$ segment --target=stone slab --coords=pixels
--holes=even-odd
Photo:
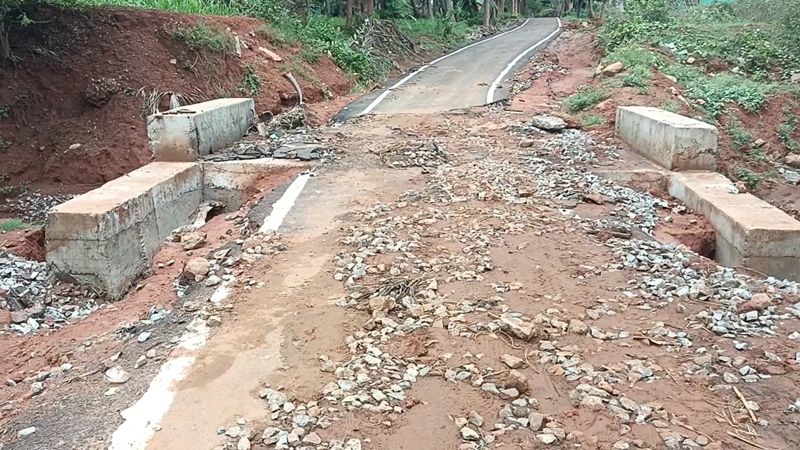
[[[109,182],[99,188],[72,199],[54,208],[49,212],[45,232],[46,239],[47,261],[55,270],[57,275],[97,289],[112,298],[119,298],[140,274],[150,268],[150,260],[166,237],[176,228],[189,222],[191,215],[200,203],[202,195],[202,172],[199,164],[155,162]]]
[[[754,269],[772,276],[800,281],[800,222],[779,209],[750,194],[736,194],[733,183],[721,174],[710,172],[682,172],[672,174],[668,188],[669,194],[681,200],[690,208],[706,217],[714,228],[717,236],[717,262],[727,266],[741,266]]]
[[[718,144],[718,131],[713,125],[653,107],[633,106],[618,107],[615,126],[617,134],[637,152],[669,170],[715,170]]]
[[[223,98],[197,104],[185,106],[149,116],[147,120],[148,137],[150,149],[156,161],[195,161],[200,157],[225,148],[242,138],[252,124],[255,116],[254,101],[248,98]]]

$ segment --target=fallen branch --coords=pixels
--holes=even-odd
[[[294,87],[299,97],[299,104],[300,106],[304,105],[303,94],[302,90],[298,82],[297,81],[290,72],[286,72],[285,74],[284,72],[284,77],[288,79]]]
[[[729,430],[726,430],[726,434],[727,434],[732,437],[757,448],[764,450],[769,450],[768,448],[756,443],[744,438]]]
[[[735,386],[733,386],[733,389],[742,403],[745,409],[748,413],[749,414],[751,419],[754,423],[758,423],[758,420],[755,414],[748,406],[747,402],[745,398],[739,389]]]

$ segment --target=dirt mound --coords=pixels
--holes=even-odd
[[[36,14],[43,19],[32,26],[12,30],[11,41],[16,61],[0,66],[0,140],[0,180],[7,185],[30,183],[35,187],[58,183],[63,186],[86,185],[84,190],[119,176],[149,162],[145,124],[145,105],[158,96],[160,109],[168,109],[170,94],[175,93],[196,102],[222,97],[255,97],[257,112],[274,111],[298,103],[294,88],[282,75],[290,70],[301,84],[306,102],[317,102],[349,91],[349,79],[325,56],[310,66],[298,56],[299,48],[277,48],[258,32],[263,23],[250,18],[193,16],[132,9],[93,9],[81,11],[46,8]],[[221,32],[235,42],[240,53],[216,54],[195,48],[176,38],[176,31],[189,29],[197,24]],[[269,52],[279,54],[283,61],[274,61]]]

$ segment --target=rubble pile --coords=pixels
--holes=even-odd
[[[49,195],[31,191],[16,197],[7,200],[8,208],[13,214],[28,223],[44,223],[47,217],[48,211],[52,208],[71,199],[74,195],[68,194]]]

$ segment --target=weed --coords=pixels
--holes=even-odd
[[[747,156],[748,159],[753,162],[760,162],[764,160],[765,158],[764,152],[759,148],[755,148],[748,151]]]
[[[9,232],[29,228],[30,225],[19,219],[9,219],[0,221],[0,232]]]
[[[608,95],[601,91],[592,89],[584,88],[564,100],[565,104],[569,113],[576,113],[590,108],[606,98]]]
[[[677,102],[670,100],[664,100],[660,105],[659,107],[664,110],[669,112],[676,113],[679,111],[679,106]]]
[[[797,115],[788,115],[777,127],[777,134],[787,152],[796,152],[800,149],[800,145],[793,137],[793,135],[796,130],[798,122],[800,119]]]
[[[586,115],[581,116],[581,125],[584,127],[589,127],[601,125],[605,123],[605,120],[600,116],[586,114]]]
[[[10,117],[11,108],[7,105],[2,105],[4,106],[0,106],[0,120],[6,119]]]
[[[732,116],[728,120],[728,125],[726,130],[731,139],[735,149],[740,149],[749,146],[753,141],[753,135],[745,129],[741,127],[741,123]]]
[[[242,15],[247,15],[247,11],[239,5],[243,3],[221,0],[72,0],[76,6],[87,6],[91,7],[100,6],[120,6],[138,8],[152,9],[190,14],[200,14],[225,16]]]
[[[238,89],[241,94],[247,96],[255,96],[260,92],[262,81],[255,68],[253,65],[248,64],[245,67],[242,79],[238,86]]]
[[[198,23],[189,27],[181,28],[177,28],[172,31],[173,38],[180,42],[182,42],[191,50],[197,52],[209,52],[224,55],[231,55],[235,53],[235,42],[232,36],[226,32],[221,30],[217,27]]]
[[[440,51],[460,45],[466,42],[469,38],[471,32],[471,28],[467,23],[453,20],[452,18],[442,17],[443,18],[423,19],[408,18],[395,21],[398,27],[403,33],[416,41],[420,42],[425,49],[431,51]]]
[[[283,47],[298,44],[300,41],[297,28],[290,25],[265,24],[256,31],[262,37],[270,42]]]
[[[664,73],[674,76],[681,85],[685,88],[688,95],[697,101],[700,106],[711,115],[716,117],[723,112],[726,103],[735,103],[747,112],[753,113],[759,111],[766,101],[768,93],[774,91],[774,86],[769,83],[759,82],[733,74],[723,74],[712,77],[707,76],[698,70],[684,65],[677,64],[665,68]]]
[[[740,166],[735,166],[732,171],[734,176],[738,179],[744,182],[750,189],[754,189],[760,180],[760,176],[747,168]]]

